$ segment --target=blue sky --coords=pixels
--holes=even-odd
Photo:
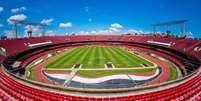
[[[186,26],[187,32],[192,32],[195,37],[201,37],[201,0],[0,0],[0,29],[0,33],[6,33],[12,29],[12,24],[9,24],[8,20],[11,16],[18,15],[24,15],[28,21],[41,23],[43,19],[48,25],[46,30],[59,35],[59,34],[75,32],[75,33],[82,32],[97,32],[102,31],[125,32],[129,30],[134,30],[144,32],[151,32],[152,30],[151,24],[159,22],[168,21],[172,21],[182,19],[188,19],[189,21]],[[178,25],[173,27],[169,27],[176,33],[178,33],[179,29]],[[24,26],[20,26],[20,36],[23,36],[24,31]],[[163,31],[164,27],[159,31]]]

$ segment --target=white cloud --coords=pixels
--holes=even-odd
[[[0,28],[4,26],[3,24],[0,24]]]
[[[124,30],[120,32],[116,32],[109,29],[110,30],[106,29],[104,30],[93,30],[89,32],[87,31],[82,31],[78,32],[78,34],[83,35],[93,34],[94,35],[114,35],[129,34],[137,34],[135,33],[140,34],[149,34],[152,32],[145,32],[141,30],[130,29],[128,30]]]
[[[13,33],[13,31],[9,30],[5,30],[4,32],[8,39],[9,38],[14,38],[15,37]]]
[[[49,31],[46,31],[46,33],[53,33],[55,31],[51,30],[47,30]]]
[[[85,35],[89,35],[89,32],[85,32]]]
[[[191,32],[186,32],[182,34],[184,35],[188,38],[193,38],[193,33]]]
[[[81,35],[86,33],[84,32],[86,31],[81,31],[77,33],[80,34],[81,34]]]
[[[41,36],[43,31],[41,27],[42,26],[37,26],[27,25],[23,28],[25,28],[24,32],[27,36],[27,31],[31,31],[30,30],[32,31],[32,36],[37,37],[37,36]]]
[[[119,32],[119,29],[111,27],[110,29],[109,27],[110,30],[115,32]]]
[[[99,30],[85,31],[81,31],[76,34],[83,35],[91,35],[89,34],[98,35],[118,35],[123,33],[117,32],[112,31],[110,30],[107,29],[103,30]]]
[[[132,34],[137,34],[135,33],[140,34],[149,34],[152,32],[146,32],[141,30],[131,29],[125,29],[123,30],[124,27],[121,25],[117,23],[112,23],[114,24],[111,24],[109,28],[100,30],[94,30],[87,32],[89,31],[81,31],[76,34],[85,35],[91,34],[102,35],[116,35],[129,34],[127,33]]]
[[[117,23],[113,23],[112,25],[111,23],[111,27],[116,28],[123,28],[123,26]]]
[[[11,20],[22,21],[26,20],[27,16],[26,16],[23,14],[17,14],[19,15],[14,15],[9,17],[7,21],[11,24],[14,22]]]
[[[44,19],[39,23],[47,25],[51,25],[51,23],[55,20],[51,18],[49,19]]]
[[[91,31],[92,34],[96,34],[98,32],[94,30]]]
[[[66,22],[68,23],[60,23],[59,26],[61,28],[67,28],[72,27],[72,23],[70,22]]]
[[[124,34],[149,34],[154,32],[152,32],[146,31],[133,29],[130,29],[125,31],[124,30]],[[160,33],[162,32],[158,32],[156,33]]]
[[[14,13],[22,12],[28,9],[25,8],[27,7],[21,7],[12,9],[11,8],[11,12]]]
[[[98,33],[96,34],[107,34],[111,32],[108,30],[100,30],[96,32]]]
[[[46,31],[45,35],[48,36],[54,36],[55,35],[55,31],[51,30],[47,30],[49,31]]]
[[[131,29],[126,32],[132,34],[139,33],[137,34],[144,33],[142,30],[139,30]]]
[[[0,6],[0,14],[4,9],[4,8]]]
[[[113,23],[113,25],[112,23],[109,29],[112,31],[117,32],[119,32],[123,27],[123,26],[117,23]]]
[[[81,31],[76,34],[83,35],[96,34],[97,34],[97,31],[94,30],[89,32],[87,31]]]

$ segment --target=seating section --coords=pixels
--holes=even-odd
[[[12,101],[12,100],[7,94],[2,91],[0,91],[0,99],[2,99],[4,101]]]
[[[49,37],[31,38],[13,39],[4,40],[0,40],[0,47],[1,47],[5,48],[8,56],[30,49],[30,47],[28,47],[28,44],[34,44],[46,42],[52,42],[52,44],[57,44],[69,42],[73,42],[88,41],[117,41],[130,42],[147,43],[147,41],[152,41],[162,43],[171,43],[172,46],[170,47],[172,48],[179,51],[188,53],[189,52],[197,46],[200,46],[201,48],[201,41],[197,39],[183,39],[172,37],[164,37],[166,38],[159,36],[148,36],[138,35],[134,36],[130,35],[81,35],[77,36],[55,36]],[[187,44],[188,46],[188,47],[186,46]],[[199,54],[201,54],[200,52]]]
[[[193,96],[198,92],[201,92],[201,74],[200,74],[192,79],[180,85],[167,89],[159,91],[148,93],[137,95],[133,95],[117,97],[107,97],[103,98],[89,97],[83,97],[67,95],[57,93],[53,92],[50,92],[36,88],[33,88],[29,86],[25,85],[14,80],[9,76],[2,71],[2,68],[0,71],[0,82],[1,80],[0,86],[2,90],[6,91],[6,93],[10,95],[16,99],[29,101],[30,100],[48,100],[48,99],[52,101],[69,101],[67,100],[76,101],[86,101],[86,99],[94,101],[115,101],[117,100],[122,101],[127,100],[125,101],[141,100],[143,101],[148,100],[146,101],[153,100],[159,100],[166,101],[174,99],[180,101],[185,101],[189,99]],[[2,99],[10,99],[6,97],[5,98],[5,94],[0,96],[2,96]]]
[[[185,101],[190,99],[196,101],[201,101],[201,73],[198,73],[183,83],[173,87],[162,90],[136,95],[121,96],[113,97],[105,97],[101,98],[97,97],[75,96],[68,94],[64,94],[57,92],[51,92],[35,87],[29,86],[23,83],[18,81],[4,71],[3,68],[0,68],[0,98],[4,101],[11,101],[14,99],[21,101],[28,101],[32,100],[45,101],[47,100],[52,101],[89,101],[87,100],[94,101],[131,101],[135,100],[146,101],[168,101],[170,100]],[[11,56],[21,52],[26,51],[32,49],[27,44],[35,44],[45,42],[51,42],[52,45],[60,44],[70,42],[95,41],[112,41],[131,42],[149,44],[147,41],[151,41],[165,43],[171,43],[170,49],[171,48],[189,55],[192,55],[196,57],[201,61],[201,52],[195,51],[195,47],[201,47],[201,40],[195,39],[181,39],[173,37],[166,37],[166,38],[159,36],[148,36],[138,35],[134,36],[130,35],[82,35],[78,36],[55,36],[51,37],[31,38],[14,39],[6,40],[0,40],[0,46],[6,49],[7,56]],[[173,54],[167,52],[159,49],[157,54],[163,55],[169,59],[174,61],[183,69],[182,67],[189,67],[188,69],[194,68],[190,63],[194,61],[190,57],[188,61],[181,58],[175,55],[173,59]],[[45,50],[37,50],[20,59],[24,63],[19,67],[24,67],[28,63],[39,57],[40,55],[47,54],[50,52],[60,50],[58,49],[62,49],[67,46],[65,45],[58,47],[50,48],[51,51],[43,52]],[[4,56],[0,56],[0,63],[2,63],[5,58]],[[26,59],[30,56],[31,58]],[[145,48],[149,49],[146,46]]]

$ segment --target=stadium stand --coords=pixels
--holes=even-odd
[[[201,47],[201,40],[191,39],[183,39],[172,37],[168,37],[164,38],[160,36],[149,36],[135,35],[137,36],[129,35],[118,35],[114,36],[106,35],[82,35],[78,36],[58,36],[35,38],[12,39],[6,40],[0,40],[0,46],[6,50],[6,56],[0,55],[0,62],[3,64],[0,69],[0,98],[4,101],[10,101],[14,99],[22,101],[36,100],[43,101],[47,100],[52,101],[107,101],[131,101],[135,100],[146,101],[167,101],[171,100],[184,101],[191,99],[197,101],[201,100],[201,75],[199,67],[200,67],[201,54],[198,48]],[[54,51],[60,50],[66,47],[73,47],[71,43],[82,43],[77,45],[83,45],[89,42],[96,42],[117,43],[121,43],[124,45],[135,47],[148,50],[155,53],[163,56],[170,60],[174,61],[183,72],[184,78],[176,82],[178,84],[174,86],[169,88],[156,91],[149,92],[145,92],[142,94],[133,94],[125,96],[98,97],[92,96],[77,96],[69,94],[64,94],[57,92],[51,92],[47,90],[38,87],[27,85],[26,80],[23,81],[13,74],[19,71],[21,75],[25,70],[26,65],[35,59],[42,55],[50,53]],[[16,61],[21,61],[20,67],[14,71],[12,64]],[[37,47],[32,47],[28,46],[30,43],[36,45],[43,43],[45,43]],[[150,42],[164,43],[168,43],[171,45],[158,45],[155,43],[151,43]],[[196,49],[194,48],[199,47]]]

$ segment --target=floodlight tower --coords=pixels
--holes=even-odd
[[[28,28],[29,27],[28,29],[30,30],[27,31],[28,37],[32,37],[32,28],[29,24]]]
[[[9,20],[13,23],[13,34],[14,38],[18,38],[17,37],[18,28],[17,28],[19,23],[21,22],[21,21],[13,19]]]
[[[32,27],[30,26],[40,26],[43,30],[42,35],[43,33],[43,37],[45,34],[44,29],[46,25],[47,27],[47,25],[39,23],[33,23],[28,21],[22,20],[24,21],[14,20],[16,19],[11,19],[11,21],[12,21],[14,25],[13,26],[13,32],[14,36],[13,34],[14,38],[17,38],[18,28],[18,24],[28,25],[29,29],[29,31],[27,31],[28,37],[32,37]]]
[[[17,30],[18,32],[17,28],[17,24],[19,23],[15,22],[14,21],[13,32],[14,36],[13,34],[14,38],[17,38]]]
[[[180,28],[181,34],[185,34],[185,23],[189,21],[187,20],[177,20],[177,21],[163,22],[155,24],[152,24],[154,33],[156,33],[157,28],[162,26],[166,26],[169,27],[175,25],[180,25],[181,27]]]
[[[42,30],[42,36],[45,36],[45,32],[46,28],[47,25],[45,24],[41,24]]]

